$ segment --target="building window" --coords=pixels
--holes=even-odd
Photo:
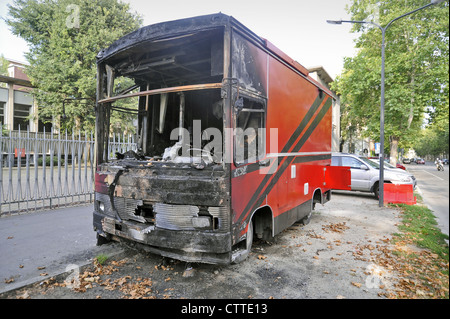
[[[20,130],[27,130],[27,129],[30,124],[30,120],[29,118],[31,105],[19,104],[14,104],[14,113],[13,126],[13,130],[19,130],[19,126],[20,126]]]
[[[51,118],[42,118],[42,120],[41,117],[38,120],[38,132],[44,132],[44,127],[46,133],[50,133],[52,128],[52,125]]]
[[[1,125],[5,124],[4,119],[4,118],[5,102],[0,102],[0,121]]]

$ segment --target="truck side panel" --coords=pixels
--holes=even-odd
[[[323,189],[324,183],[324,174],[320,173],[326,165],[330,165],[331,151],[331,114],[332,98],[298,73],[288,67],[273,55],[259,49],[258,54],[254,55],[255,64],[263,65],[265,59],[267,67],[262,68],[266,73],[258,76],[266,81],[267,89],[266,136],[266,158],[279,159],[271,165],[277,165],[277,171],[272,174],[261,174],[259,163],[251,163],[237,167],[233,165],[232,180],[232,200],[233,222],[235,226],[233,240],[238,240],[245,232],[246,222],[259,207],[266,206],[270,207],[273,217],[273,236],[277,233],[308,214],[312,208],[312,201],[315,189],[320,189],[322,193],[329,189]],[[277,133],[278,147],[270,146],[272,128],[278,129]]]

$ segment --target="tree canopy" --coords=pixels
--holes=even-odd
[[[4,58],[3,54],[1,55],[0,56],[0,75],[8,75],[8,70],[9,62]]]
[[[447,127],[441,127],[432,125],[421,131],[418,139],[414,145],[414,149],[419,156],[423,157],[427,155],[433,155],[433,157],[441,157],[441,154],[448,158],[449,150],[449,136],[448,119],[447,122]]]
[[[117,39],[141,26],[142,20],[138,14],[130,12],[130,6],[117,0],[15,0],[13,4],[9,6],[9,16],[5,19],[14,34],[26,40],[30,49],[26,56],[30,65],[26,68],[26,72],[35,88],[33,92],[38,102],[40,119],[46,119],[57,118],[63,114],[63,99],[74,99],[74,101],[65,105],[66,120],[61,121],[62,128],[88,130],[93,129],[95,122],[94,105],[96,88],[96,56],[101,49],[108,46]]]
[[[390,145],[390,155],[397,154],[397,147],[411,147],[418,136],[427,112],[432,118],[438,110],[449,109],[448,93],[449,23],[449,4],[445,2],[436,6],[432,6],[393,22],[386,32],[385,87],[385,149]],[[359,53],[354,57],[345,59],[343,72],[337,77],[333,87],[341,97],[342,112],[343,114],[341,128],[349,132],[356,130],[364,136],[379,142],[380,133],[381,61],[381,30],[369,24],[354,24],[351,31],[362,33],[355,43]],[[391,20],[426,4],[425,1],[414,0],[410,1],[398,0],[381,1],[369,0],[354,0],[348,11],[351,15],[351,20],[362,21],[372,21],[384,27]]]

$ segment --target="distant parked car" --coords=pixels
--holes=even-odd
[[[448,165],[449,165],[449,160],[447,159],[442,159],[443,164]]]
[[[406,170],[406,167],[400,163],[396,163],[396,168],[403,169],[401,170]],[[368,157],[368,159],[374,160],[378,160],[380,158],[378,157]],[[392,166],[388,160],[389,159],[385,159],[385,163],[386,163]]]
[[[425,164],[425,161],[423,159],[419,158],[418,158],[415,160],[416,164]]]
[[[402,164],[410,164],[411,162],[412,161],[408,158],[403,158],[402,162],[404,163]]]

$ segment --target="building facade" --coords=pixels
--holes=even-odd
[[[0,122],[8,131],[26,131],[28,128],[31,132],[44,131],[44,126],[47,132],[51,130],[51,125],[42,123],[38,117],[38,107],[36,101],[31,93],[32,85],[24,71],[26,65],[25,63],[9,59],[5,59],[9,62],[7,75],[0,75]]]
[[[318,66],[316,67],[312,67],[308,69],[309,73],[311,77],[322,85],[329,89],[334,95],[335,102],[333,102],[332,109],[332,152],[340,152],[340,101],[339,97],[330,87],[331,83],[334,81],[332,77],[326,71],[323,66]]]

